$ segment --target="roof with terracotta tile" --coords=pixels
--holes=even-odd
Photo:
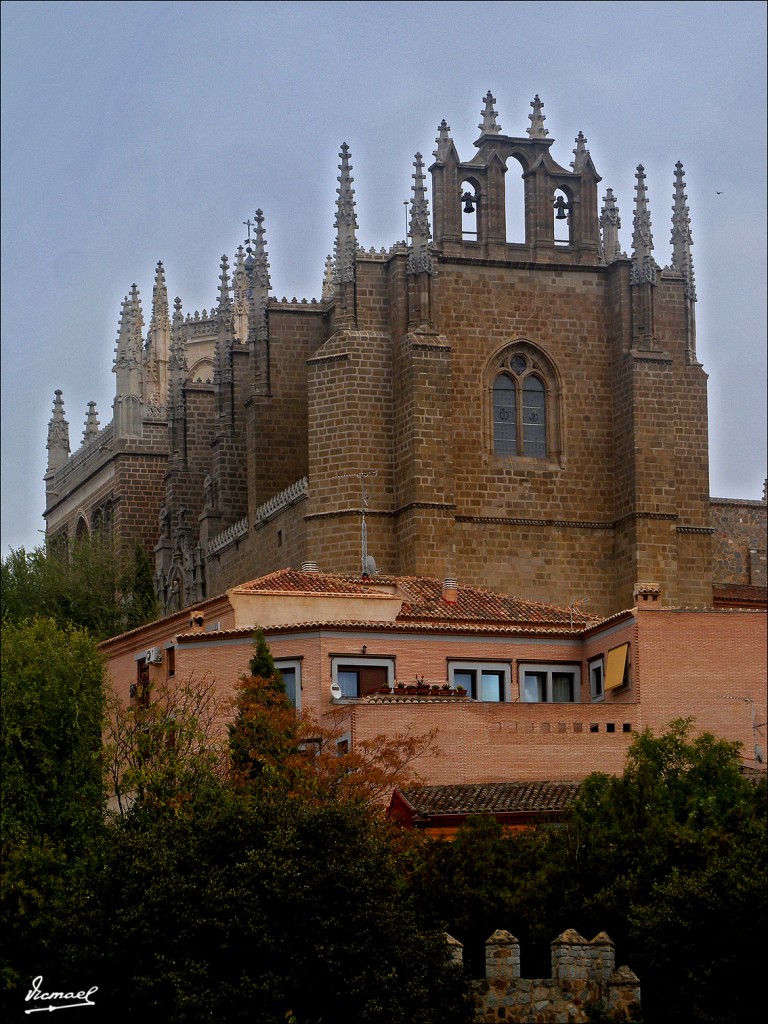
[[[399,791],[419,818],[449,815],[490,814],[521,812],[563,812],[570,808],[579,791],[580,782],[533,781],[500,783],[428,786],[411,788]]]
[[[442,582],[433,578],[378,575],[369,579],[333,574],[285,569],[234,588],[233,592],[247,594],[286,594],[328,596],[397,596],[404,602],[396,619],[397,623],[416,622],[441,622],[485,624],[577,625],[584,626],[588,620],[583,612],[495,593],[476,587],[459,584],[456,589],[456,602],[449,602],[444,599]]]

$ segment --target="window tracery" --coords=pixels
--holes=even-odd
[[[544,460],[559,458],[560,450],[559,429],[559,389],[554,368],[545,356],[528,343],[518,342],[506,348],[492,360],[489,369],[491,397],[491,449],[495,455],[521,457]]]

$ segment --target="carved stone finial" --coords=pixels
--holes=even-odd
[[[165,279],[163,263],[159,260],[156,267],[155,279],[153,287],[152,308],[150,327],[151,331],[169,328],[169,321],[168,294]]]
[[[622,256],[618,234],[621,224],[618,207],[612,189],[608,188],[604,197],[600,218],[601,240],[601,263],[606,265],[611,263]]]
[[[58,388],[55,393],[51,418],[49,422],[47,439],[48,461],[47,468],[49,472],[58,468],[65,463],[70,453],[69,434],[69,425],[65,418],[62,391]]]
[[[186,354],[186,332],[184,326],[185,320],[182,310],[182,304],[180,298],[176,297],[174,304],[174,310],[171,337],[169,369],[173,371],[187,371]]]
[[[96,402],[90,401],[88,405],[84,427],[83,436],[83,444],[86,444],[98,435],[100,426],[96,410]]]
[[[478,126],[483,134],[500,134],[501,128],[497,122],[498,113],[494,108],[495,99],[489,90],[484,98],[484,108],[481,114],[483,120]]]
[[[133,396],[140,398],[142,394],[142,376],[143,348],[142,329],[144,324],[138,287],[134,284],[122,304],[113,371],[116,375],[116,396]]]
[[[270,266],[267,256],[263,211],[259,208],[255,212],[255,236],[253,244],[254,270],[256,282],[261,289],[267,293],[271,286],[269,271]]]
[[[575,140],[575,147],[573,151],[574,159],[570,164],[576,173],[580,171],[586,162],[587,157],[589,152],[586,147],[587,139],[580,130]]]
[[[444,160],[452,141],[449,134],[450,127],[444,118],[438,127],[438,135],[436,139],[437,148],[432,152],[438,162]]]
[[[683,276],[685,296],[695,302],[696,299],[695,282],[691,251],[692,241],[689,212],[685,190],[684,173],[682,162],[678,161],[675,166],[675,175],[671,240],[672,246],[672,268]]]
[[[222,255],[220,265],[221,273],[219,276],[219,282],[218,311],[220,315],[231,311],[231,294],[228,259],[226,255]]]
[[[251,347],[266,340],[268,336],[267,310],[271,285],[266,243],[263,211],[259,208],[254,213],[254,236],[246,247],[246,257],[244,263],[249,286],[249,323],[248,336]]]
[[[184,385],[186,381],[188,371],[187,356],[187,332],[180,297],[175,297],[168,367],[169,371],[169,380],[168,401],[172,416],[179,417],[183,415],[184,407]]]
[[[630,279],[630,283],[635,285],[646,284],[656,285],[656,266],[653,256],[653,244],[650,215],[647,198],[646,177],[643,165],[638,165],[636,173],[637,184],[634,188],[636,192],[632,242],[632,269]]]
[[[351,174],[352,167],[350,163],[348,145],[343,143],[339,154],[341,161],[339,166],[340,174],[337,179],[339,183],[336,216],[334,224],[337,233],[334,245],[334,283],[350,282],[354,280],[357,245],[355,233],[358,227],[355,211],[354,190],[351,186],[354,179]]]
[[[321,296],[322,301],[327,302],[333,299],[335,293],[334,288],[334,269],[332,256],[329,254],[326,258],[325,262]]]
[[[528,115],[531,125],[526,131],[530,138],[545,138],[549,134],[548,130],[544,128],[544,123],[545,117],[542,112],[543,104],[537,93],[530,105],[533,109],[533,113]]]
[[[408,256],[408,271],[412,273],[432,273],[433,268],[429,245],[431,235],[429,223],[429,211],[425,185],[424,165],[422,154],[415,154],[412,192],[410,225],[408,233],[411,240],[411,245]]]

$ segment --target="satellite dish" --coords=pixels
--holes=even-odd
[[[764,754],[762,747],[759,744],[755,744],[755,758],[758,764],[763,764],[765,759]]]
[[[340,686],[338,682],[334,681],[331,685],[330,689],[331,695],[333,699],[337,700],[342,698],[342,691]]]
[[[366,555],[364,563],[365,569],[365,574],[371,576],[375,575],[377,571],[376,563],[374,557],[370,555]]]

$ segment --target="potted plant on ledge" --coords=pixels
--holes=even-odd
[[[428,695],[430,692],[430,685],[426,682],[424,677],[416,675],[416,690],[417,694],[422,695]]]

